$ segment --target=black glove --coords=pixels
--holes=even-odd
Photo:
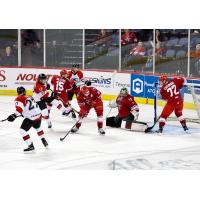
[[[77,88],[76,84],[74,83],[72,87],[73,90],[76,90]]]
[[[16,114],[12,114],[10,115],[9,115],[7,119],[9,122],[13,122],[17,117]]]
[[[52,92],[51,95],[52,98],[57,98],[58,97],[58,93],[56,92]]]
[[[90,84],[92,84],[90,80],[86,80],[85,83],[85,85],[90,86],[92,85]]]
[[[46,83],[46,89],[49,90],[50,88],[50,84],[48,83]]]

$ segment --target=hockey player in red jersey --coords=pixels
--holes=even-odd
[[[29,148],[24,149],[24,152],[29,152],[34,150],[34,146],[29,134],[28,133],[28,132],[32,126],[36,131],[39,137],[40,137],[43,144],[46,148],[48,145],[48,144],[45,138],[44,133],[41,127],[41,112],[33,98],[30,96],[26,96],[26,91],[24,87],[18,87],[17,89],[17,93],[18,95],[15,100],[15,112],[9,116],[8,116],[7,120],[11,122],[12,122],[19,116],[25,117],[22,123],[20,128],[20,132],[22,136],[24,141],[27,143],[28,147]]]
[[[57,99],[60,100],[62,102],[66,109],[63,114],[66,115],[66,113],[69,113],[72,109],[70,105],[69,104],[68,98],[67,91],[72,89],[73,86],[68,78],[68,74],[67,70],[63,69],[60,72],[60,76],[57,75],[53,76],[50,82],[50,83],[53,87],[53,91],[57,96],[56,100]]]
[[[115,117],[108,117],[106,120],[106,124],[107,126],[116,127],[121,127],[122,121],[122,120],[127,122],[129,122],[125,125],[130,126],[132,122],[137,120],[139,115],[139,108],[137,104],[134,99],[134,97],[130,95],[127,88],[122,88],[120,91],[120,92],[115,101],[109,103],[109,107],[112,108],[118,108],[118,115]],[[128,128],[130,128],[129,127],[125,127]]]
[[[69,91],[68,92],[68,96],[70,104],[71,102],[75,93],[76,97],[77,95],[80,90],[80,85],[82,85],[83,74],[81,70],[80,71],[80,67],[79,64],[74,64],[73,63],[72,68],[68,73],[68,77],[70,80],[73,86],[73,89]],[[72,114],[73,119],[74,118],[76,118],[76,116],[74,112]]]
[[[65,113],[67,113],[68,112],[64,106],[57,100],[56,101],[57,95],[56,93],[52,93],[50,97],[50,95],[48,91],[49,88],[50,90],[50,86],[47,82],[47,76],[44,74],[39,74],[38,78],[34,87],[33,93],[33,97],[37,104],[38,104],[42,114],[42,117],[47,120],[48,126],[48,128],[51,128],[52,126],[49,116],[49,112],[47,108],[47,103],[50,103],[54,105],[60,110]]]
[[[181,96],[180,91],[184,84],[185,80],[184,78],[180,77],[176,77],[169,81],[168,82],[167,76],[161,76],[159,80],[159,84],[161,88],[160,91],[161,96],[163,100],[167,101],[166,105],[164,107],[159,119],[159,130],[156,132],[161,133],[162,133],[167,119],[173,111],[180,122],[184,130],[185,131],[189,130],[188,129],[186,125],[186,121],[182,114],[183,106],[183,100]]]
[[[95,88],[91,86],[83,86],[77,96],[77,100],[80,107],[80,110],[78,122],[71,132],[77,132],[81,125],[82,121],[83,118],[86,117],[91,109],[94,108],[95,111],[97,115],[97,122],[98,132],[103,135],[105,134],[105,131],[103,129],[103,103],[101,97],[101,92],[99,91]],[[86,85],[92,85],[87,82]]]

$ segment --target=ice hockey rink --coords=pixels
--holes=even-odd
[[[18,118],[13,122],[0,122],[0,169],[28,169],[51,170],[79,170],[81,169],[92,170],[96,169],[101,170],[112,170],[151,169],[200,169],[200,125],[193,123],[187,123],[191,134],[186,134],[177,121],[167,122],[163,135],[161,136],[154,134],[147,134],[106,127],[106,136],[100,136],[97,131],[95,111],[91,110],[88,118],[84,119],[82,126],[77,134],[69,134],[62,143],[59,139],[65,135],[75,122],[75,120],[69,117],[63,117],[59,111],[53,108],[51,112],[52,125],[52,129],[48,129],[45,121],[43,121],[42,126],[46,134],[46,137],[49,143],[49,148],[45,149],[36,133],[31,129],[30,134],[35,146],[35,153],[29,154],[23,154],[23,148],[27,147],[23,141],[19,132],[19,128],[21,124],[22,118]],[[14,109],[14,97],[4,97],[0,96],[0,105],[1,119],[7,118],[8,115],[13,113]],[[139,120],[147,122],[151,125],[153,120],[153,106],[140,104],[140,113]],[[187,117],[197,117],[195,111],[185,109],[183,114]],[[109,110],[108,106],[108,101],[104,101],[104,119]],[[73,101],[73,108],[79,109],[75,99]],[[114,108],[109,116],[115,115],[118,111]],[[158,113],[162,110],[160,107]]]

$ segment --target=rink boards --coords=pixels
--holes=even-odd
[[[154,83],[158,81],[158,76],[147,75],[141,74],[134,74],[129,72],[125,73],[123,72],[117,73],[116,71],[102,70],[104,71],[97,70],[99,71],[91,70],[84,70],[84,77],[91,80],[93,85],[102,92],[103,98],[105,100],[110,100],[114,99],[119,92],[121,88],[125,87],[129,88],[131,94],[135,96],[138,103],[153,104],[153,99],[155,87]],[[28,90],[28,94],[32,94],[32,90],[38,74],[43,73],[47,74],[49,78],[54,75],[59,74],[60,69],[54,68],[43,68],[36,67],[38,68],[30,67],[0,67],[0,95],[9,96],[16,95],[16,88],[19,86],[23,86]],[[192,96],[185,91],[183,91],[184,100],[185,108],[193,109],[194,107]],[[187,80],[191,83],[193,82],[200,86],[200,80]],[[158,105],[163,105],[166,103],[161,100],[158,100]]]

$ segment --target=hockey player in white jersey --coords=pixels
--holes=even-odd
[[[17,93],[18,95],[15,100],[15,110],[14,114],[9,115],[7,119],[9,122],[13,122],[16,118],[20,116],[24,117],[24,119],[22,123],[20,128],[20,132],[24,141],[27,143],[28,147],[29,148],[24,149],[24,152],[30,152],[34,150],[34,146],[29,134],[28,133],[28,132],[32,126],[36,131],[38,136],[40,137],[43,144],[46,148],[48,145],[48,144],[45,138],[44,133],[41,127],[41,121],[42,117],[41,112],[33,98],[30,96],[26,96],[26,91],[24,87],[18,87],[17,89]]]

